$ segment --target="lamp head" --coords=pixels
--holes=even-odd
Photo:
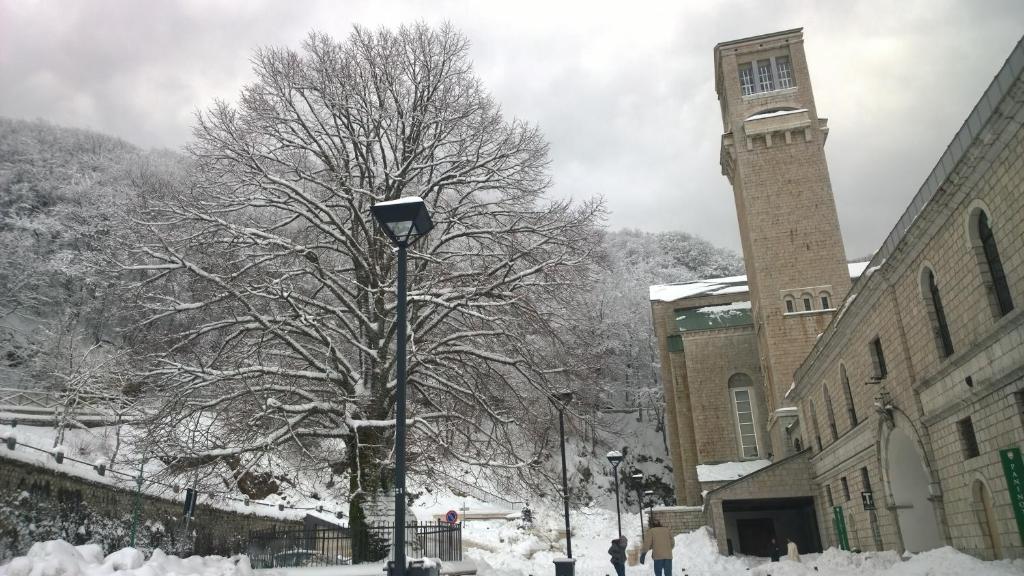
[[[555,400],[563,406],[563,407],[569,404],[573,399],[573,391],[566,389],[561,391],[553,393],[552,396]]]
[[[372,213],[384,232],[393,243],[398,246],[408,246],[426,234],[433,228],[433,224],[424,201],[420,197],[411,196],[374,204],[371,208]]]

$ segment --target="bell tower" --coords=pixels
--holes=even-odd
[[[827,119],[818,117],[804,52],[802,29],[795,29],[721,43],[715,47],[716,87],[724,124],[719,163],[733,188],[749,286],[768,411],[767,421],[773,456],[777,459],[794,452],[786,427],[798,417],[785,398],[798,368],[848,292],[851,285],[824,149],[828,132]]]

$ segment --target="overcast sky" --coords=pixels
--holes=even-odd
[[[717,42],[802,26],[819,115],[829,118],[830,132],[826,150],[849,257],[870,254],[886,235],[1024,31],[1023,0],[765,1],[564,2],[559,0],[491,2],[291,1],[62,1],[0,0],[0,115],[96,129],[144,146],[179,148],[189,139],[193,113],[217,98],[234,100],[241,86],[251,79],[249,56],[260,45],[298,45],[313,28],[343,39],[352,25],[389,26],[420,20],[435,23],[450,21],[469,37],[475,68],[508,115],[538,123],[551,143],[553,194],[580,198],[601,194],[608,200],[610,227],[688,231],[738,251],[739,238],[731,190],[718,165],[721,124],[714,86],[713,47]]]

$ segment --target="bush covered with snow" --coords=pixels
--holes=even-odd
[[[132,548],[123,548],[104,557],[98,545],[75,546],[63,540],[34,543],[25,556],[21,556],[0,567],[0,576],[115,576],[119,574],[145,576],[172,574],[179,576],[252,576],[253,572],[246,556],[237,556],[226,558],[218,556],[181,558],[168,555],[158,549],[154,550],[147,561],[142,551]]]

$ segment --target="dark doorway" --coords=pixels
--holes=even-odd
[[[772,542],[775,538],[775,530],[773,518],[748,518],[746,519],[737,519],[737,530],[741,549],[746,554],[764,557],[770,556],[772,546]]]
[[[771,547],[771,539],[775,539],[781,551],[785,551],[787,541],[791,540],[796,544],[801,552],[822,552],[813,497],[808,497],[788,498],[725,500],[722,504],[726,527],[726,538],[732,538],[736,553],[766,557],[770,555]]]

